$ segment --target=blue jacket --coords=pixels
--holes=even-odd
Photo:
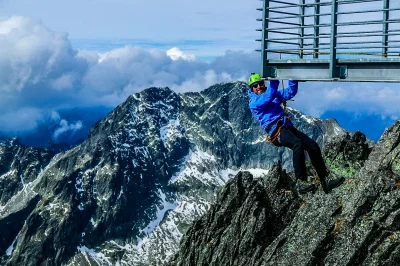
[[[277,121],[284,115],[284,110],[281,105],[283,101],[286,101],[292,98],[297,94],[298,88],[298,82],[290,80],[289,79],[288,88],[278,90],[279,84],[279,80],[271,80],[265,93],[258,95],[253,93],[251,89],[248,90],[249,102],[249,106],[254,117],[258,120],[260,124],[265,130],[268,134],[272,135],[273,131],[275,130]]]

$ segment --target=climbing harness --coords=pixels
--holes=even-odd
[[[277,139],[282,129],[287,127],[288,122],[290,122],[290,116],[285,114],[277,121],[277,127],[275,131],[275,132],[272,133],[272,135],[266,134],[267,137],[266,142],[269,143],[274,143]]]

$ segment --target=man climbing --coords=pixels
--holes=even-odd
[[[293,165],[299,193],[305,193],[311,191],[315,191],[316,185],[307,183],[307,174],[305,160],[305,151],[307,151],[313,166],[318,174],[320,182],[324,192],[328,193],[334,188],[339,187],[345,180],[344,176],[339,178],[327,181],[327,177],[331,175],[326,166],[322,157],[321,151],[317,143],[305,134],[297,130],[291,122],[281,105],[295,96],[298,90],[298,82],[289,79],[288,88],[278,90],[279,84],[279,80],[271,80],[267,89],[264,82],[259,74],[252,73],[248,80],[248,84],[250,88],[248,91],[249,101],[249,106],[253,115],[259,122],[266,132],[270,142],[277,146],[283,146],[289,148],[293,151]]]

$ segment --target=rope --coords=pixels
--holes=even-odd
[[[267,137],[266,142],[268,143],[272,143],[278,138],[279,134],[283,128],[284,127],[286,126],[286,121],[290,121],[290,117],[286,114],[286,111],[287,101],[283,101],[282,103],[284,111],[283,120],[283,124],[277,128],[276,132],[271,135],[267,134],[266,135]],[[282,91],[284,94],[284,81],[282,80],[281,79]],[[280,59],[282,59],[281,57],[281,53],[280,55]]]
[[[286,109],[287,103],[288,102],[284,101],[282,103],[284,111],[285,116],[286,114]],[[284,85],[284,81],[282,80],[281,79],[282,91],[284,95],[284,88],[285,90]],[[280,53],[280,59],[282,59],[282,53]]]

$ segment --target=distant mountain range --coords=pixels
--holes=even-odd
[[[265,134],[251,114],[248,108],[247,85],[241,82],[217,84],[199,93],[190,92],[178,94],[167,88],[150,88],[132,95],[91,128],[87,139],[79,145],[59,153],[39,148],[31,148],[12,140],[2,142],[0,146],[0,252],[2,265],[162,265],[171,259],[178,250],[180,240],[194,221],[206,213],[215,201],[219,190],[239,172],[245,170],[257,177],[265,177],[277,160],[283,161],[282,168],[290,171],[292,167],[290,151],[264,143]],[[333,119],[325,120],[316,119],[289,108],[295,125],[316,140],[323,147],[337,136],[344,136],[346,132]]]

